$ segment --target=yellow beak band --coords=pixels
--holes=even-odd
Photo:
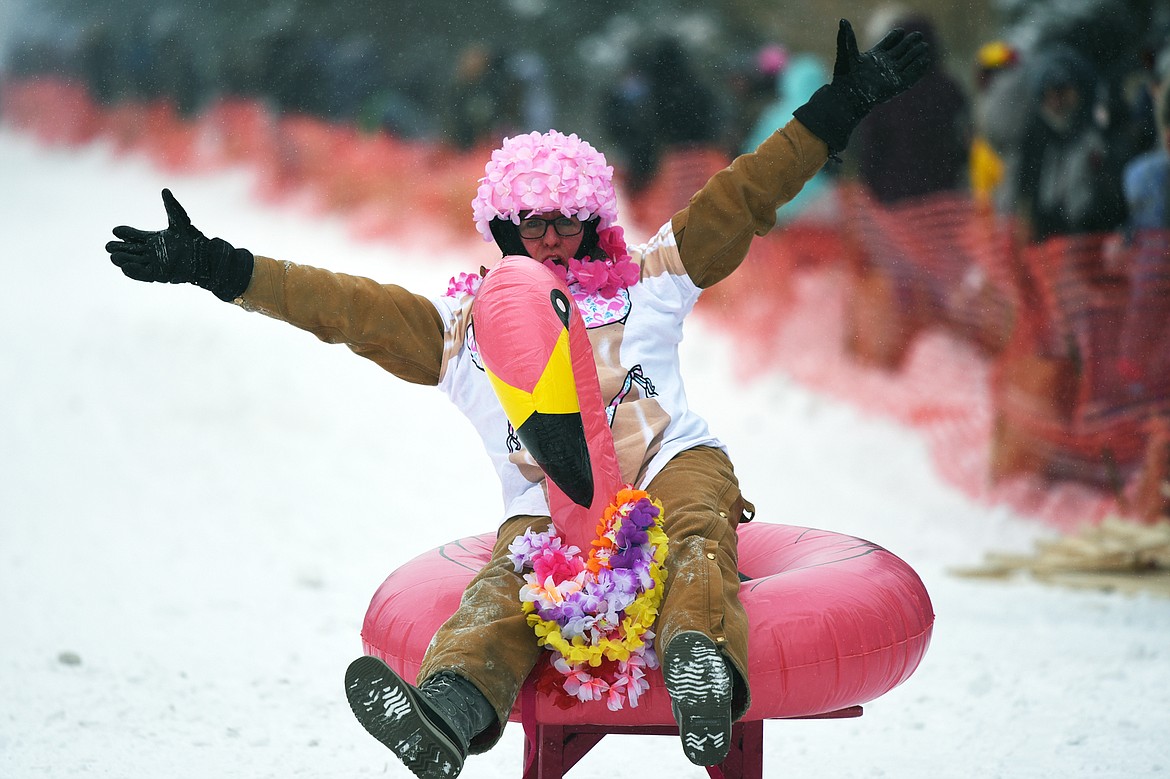
[[[535,412],[547,415],[580,414],[580,409],[569,349],[569,334],[567,329],[563,329],[560,334],[541,376],[531,392],[512,386],[485,368],[488,377],[513,428],[518,430]]]

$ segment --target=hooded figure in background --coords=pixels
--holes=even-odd
[[[1122,165],[1094,118],[1098,97],[1099,77],[1086,58],[1072,48],[1055,43],[1036,52],[1029,67],[1030,102],[1034,111],[1024,135],[1019,163],[1018,180],[1019,212],[1031,241],[1038,242],[1055,235],[1109,231],[1119,227],[1126,219],[1126,210],[1122,187]]]

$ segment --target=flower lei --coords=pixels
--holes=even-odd
[[[460,272],[457,276],[453,277],[449,280],[449,285],[445,297],[459,298],[463,295],[475,296],[482,280],[482,274],[471,274],[464,272]]]
[[[568,286],[578,284],[585,295],[590,296],[598,293],[607,300],[615,297],[619,290],[628,288],[638,282],[640,274],[638,266],[631,260],[621,227],[615,226],[598,231],[599,245],[608,258],[600,259],[570,259],[567,267],[547,259],[543,264],[551,270]]]
[[[526,571],[520,593],[522,607],[540,645],[555,653],[550,667],[560,676],[555,685],[543,677],[537,688],[560,693],[558,705],[605,699],[609,710],[620,710],[627,701],[636,708],[639,696],[649,688],[644,671],[658,667],[651,628],[657,615],[663,592],[667,538],[661,527],[662,505],[643,491],[627,488],[619,491],[613,503],[605,509],[587,559],[582,560],[579,548],[565,545],[555,531],[541,532],[527,531],[509,545],[509,557],[518,573]]]
[[[550,260],[542,262],[567,286],[578,285],[580,289],[587,297],[598,293],[605,299],[612,299],[620,291],[636,284],[640,277],[640,270],[632,260],[621,227],[614,226],[598,230],[599,246],[607,257],[600,259],[570,259],[567,267]],[[451,279],[445,296],[457,298],[463,295],[475,295],[482,280],[482,274],[460,273]]]

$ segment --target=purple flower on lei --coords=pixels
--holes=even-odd
[[[556,636],[549,646],[599,646],[603,641],[620,640],[625,646],[625,661],[607,654],[599,665],[595,655],[577,665],[569,665],[566,654],[555,658],[551,665],[564,679],[556,685],[565,695],[583,702],[604,700],[610,710],[621,710],[627,701],[634,708],[649,685],[645,678],[645,669],[657,668],[658,661],[653,649],[654,633],[645,626],[630,627],[626,612],[659,583],[654,574],[657,548],[651,541],[651,530],[658,524],[660,508],[646,497],[622,504],[612,515],[607,509],[602,543],[586,567],[576,547],[567,547],[553,530],[541,533],[529,530],[509,544],[509,560],[524,579],[519,598],[533,618],[546,626],[538,629],[538,635]],[[621,631],[637,629],[635,644]],[[557,649],[579,656],[575,650]]]
[[[531,567],[534,560],[538,555],[547,551],[560,552],[569,557],[576,555],[581,551],[575,546],[564,547],[560,537],[551,532],[537,532],[529,530],[522,535],[517,537],[509,546],[509,559],[512,563],[516,572],[520,572],[526,567]]]

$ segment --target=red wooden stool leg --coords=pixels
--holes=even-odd
[[[566,769],[564,762],[564,744],[566,735],[564,726],[548,725],[539,725],[537,731],[537,750],[536,773],[533,779],[561,779]]]
[[[523,689],[522,718],[525,735],[525,763],[522,779],[560,779],[608,734],[679,736],[677,727],[664,725],[624,726],[544,724],[536,721],[534,695],[529,684]],[[763,779],[763,719],[733,723],[729,752],[724,762],[706,769],[710,779]],[[797,719],[839,719],[860,717],[864,711],[860,705]]]
[[[566,726],[535,723],[525,729],[526,758],[523,779],[560,779],[590,751],[604,737],[605,733],[583,726]],[[577,731],[583,728],[584,732]]]
[[[608,733],[652,735],[677,735],[677,728],[661,726],[627,726],[609,727],[593,725],[555,725],[532,722],[525,722],[525,749],[526,755],[523,779],[563,779],[565,773],[575,765]],[[758,720],[733,724],[731,743],[728,756],[722,763],[706,768],[711,779],[763,779],[762,763],[763,753],[763,722]]]

